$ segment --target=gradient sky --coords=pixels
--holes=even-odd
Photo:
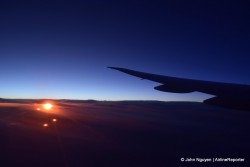
[[[0,73],[1,79],[0,86],[1,98],[49,98],[82,99],[113,100],[162,100],[166,101],[181,100],[201,101],[207,96],[198,93],[188,94],[173,94],[156,91],[152,88],[159,84],[134,77],[106,68],[108,66],[117,66],[151,73],[195,79],[250,84],[250,22],[250,14],[249,5],[239,1],[202,0],[190,1],[111,1],[107,0],[63,1],[44,0],[40,1],[11,1],[1,2],[0,11]]]

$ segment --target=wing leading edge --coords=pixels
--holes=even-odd
[[[227,83],[207,81],[190,79],[181,78],[159,75],[136,71],[124,68],[114,67],[107,67],[116,70],[144,79],[150,80],[156,82],[161,83],[161,85],[155,87],[154,89],[161,91],[175,93],[181,93],[200,92],[212,95],[216,96],[214,97],[203,101],[204,103],[223,107],[235,109],[248,110],[250,111],[250,85]]]

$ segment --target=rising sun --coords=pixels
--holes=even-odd
[[[45,103],[44,105],[43,103],[43,108],[46,110],[51,110],[53,106],[53,105],[49,103]]]

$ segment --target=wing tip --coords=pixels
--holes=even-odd
[[[113,67],[109,66],[106,68],[115,69],[118,67]]]
[[[121,71],[122,70],[124,70],[124,68],[116,67],[109,67],[111,66],[107,67],[108,68]]]

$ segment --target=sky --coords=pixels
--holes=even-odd
[[[200,93],[182,94],[176,94],[156,91],[152,88],[160,84],[140,79],[107,68],[107,66],[121,67],[146,72],[177,77],[233,83],[250,84],[250,48],[250,13],[249,6],[246,1],[229,1],[211,0],[183,1],[179,0],[169,1],[112,1],[108,0],[56,1],[52,0],[32,1],[9,1],[1,2],[0,11],[0,74],[1,79],[0,86],[0,98],[41,98],[74,99],[119,100],[152,100],[175,101],[201,101],[209,96]]]

